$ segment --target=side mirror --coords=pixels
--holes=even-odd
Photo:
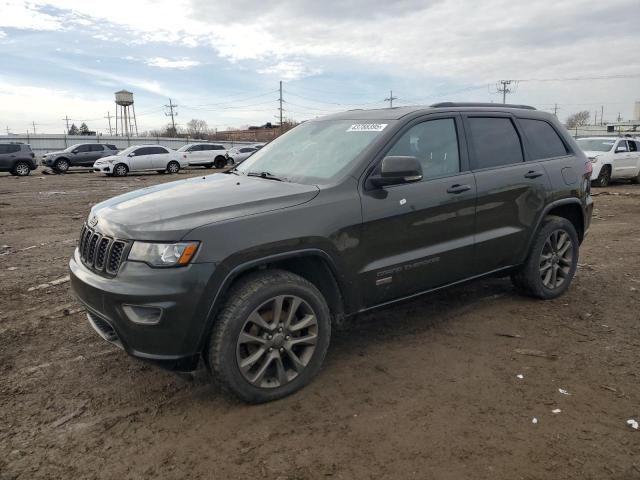
[[[126,156],[131,157],[135,156],[135,152],[132,152],[130,153]]]
[[[390,185],[404,184],[422,180],[423,176],[421,164],[416,157],[410,156],[388,156],[382,160],[380,168],[380,173],[372,175],[368,180],[374,185],[380,187]]]
[[[76,149],[71,152],[71,153],[76,154],[79,152],[78,149]]]
[[[620,153],[627,152],[627,149],[624,147],[620,146],[616,148],[615,153]]]

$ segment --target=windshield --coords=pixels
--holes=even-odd
[[[116,155],[121,156],[126,156],[138,148],[138,146],[131,146],[117,153]]]
[[[251,155],[247,160],[237,167],[237,171],[247,174],[265,172],[286,181],[312,184],[321,183],[334,177],[349,166],[354,159],[382,133],[389,123],[377,123],[352,120],[322,120],[303,123],[265,146]]]
[[[71,152],[75,149],[81,146],[83,144],[76,144],[71,146],[70,146],[65,149],[64,148],[64,152]]]
[[[593,151],[606,152],[610,151],[615,143],[615,140],[601,139],[578,139],[577,142],[578,146],[584,151]]]
[[[180,152],[184,152],[188,150],[192,145],[191,144],[187,144],[181,147],[176,151]]]

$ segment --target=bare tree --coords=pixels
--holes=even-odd
[[[565,126],[570,129],[582,126],[587,125],[590,118],[590,112],[585,110],[570,115],[567,119]]]
[[[186,130],[189,136],[196,138],[200,138],[207,134],[208,134],[208,126],[206,121],[197,119],[193,119],[188,122],[186,126]]]

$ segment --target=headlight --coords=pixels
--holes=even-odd
[[[593,163],[597,162],[597,160],[598,156],[592,156],[587,158]]]
[[[196,242],[185,242],[168,244],[141,242],[135,241],[128,255],[128,260],[144,262],[151,266],[158,267],[184,266],[190,262],[197,250],[199,244]]]

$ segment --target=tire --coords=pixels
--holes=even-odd
[[[124,164],[120,163],[114,167],[113,172],[113,176],[118,177],[123,177],[127,175],[129,171],[128,167]]]
[[[180,165],[177,161],[172,161],[168,163],[166,170],[167,173],[172,174],[176,174],[178,173],[180,169]]]
[[[14,166],[12,170],[11,171],[12,174],[16,176],[27,176],[29,175],[31,170],[30,165],[26,162],[22,161],[18,161]]]
[[[206,353],[205,359],[213,374],[226,388],[246,402],[261,403],[282,398],[298,390],[310,382],[320,369],[329,346],[331,330],[330,313],[324,297],[314,285],[301,277],[286,271],[276,270],[264,270],[243,276],[230,290],[227,299],[215,322]],[[273,315],[280,302],[280,322],[273,322]],[[287,313],[295,304],[294,319],[291,324]],[[240,365],[244,361],[247,365],[243,370]],[[296,340],[304,338],[308,341]]]
[[[70,163],[67,159],[63,158],[56,160],[53,167],[53,168],[60,173],[65,173],[69,170],[70,164]]]
[[[227,165],[233,166],[234,164],[235,166],[235,161],[234,159],[230,157],[227,161]]]
[[[592,182],[592,186],[599,187],[603,188],[608,186],[611,180],[611,168],[608,164],[602,167],[602,168],[597,179]]]
[[[562,217],[547,216],[534,238],[532,246],[526,261],[512,276],[512,281],[516,289],[527,295],[546,300],[555,298],[563,294],[571,283],[576,271],[579,254],[579,240],[574,226],[570,221]]]
[[[636,184],[640,184],[640,171],[637,176],[632,179],[632,183]]]
[[[215,158],[214,164],[216,169],[221,169],[225,167],[226,165],[226,158],[222,156],[219,156]]]

